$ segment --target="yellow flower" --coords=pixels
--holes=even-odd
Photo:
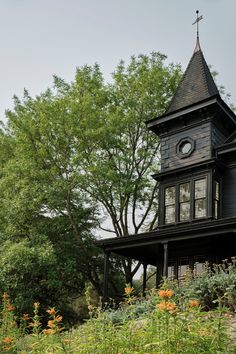
[[[129,296],[130,295],[133,293],[134,289],[133,287],[127,286],[126,288],[125,286],[124,292],[125,290],[125,294]]]
[[[39,302],[35,302],[34,304],[34,308],[37,309],[39,308],[40,304]]]
[[[174,291],[172,289],[169,289],[165,290],[160,290],[158,291],[158,295],[162,298],[166,299],[170,298],[174,295]]]
[[[195,307],[196,307],[200,306],[200,302],[197,300],[192,299],[194,300],[189,300],[189,307],[192,307],[190,308]]]

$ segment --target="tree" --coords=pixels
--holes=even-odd
[[[81,167],[84,171],[81,187],[90,195],[93,200],[101,205],[104,214],[106,213],[110,221],[110,228],[101,226],[102,230],[113,233],[117,237],[122,237],[131,234],[136,234],[144,230],[151,230],[156,226],[158,215],[157,197],[158,193],[158,185],[150,176],[159,169],[159,145],[157,137],[145,128],[145,121],[163,114],[176,88],[181,76],[181,70],[179,65],[165,65],[166,56],[159,53],[153,53],[149,56],[143,55],[132,57],[130,62],[126,67],[123,61],[117,67],[113,75],[113,82],[107,86],[108,94],[108,101],[102,112],[92,122],[90,116],[85,116],[85,134],[81,138],[84,142],[84,150]],[[132,271],[132,260],[122,260],[127,283],[131,283],[134,275],[138,268],[138,263]]]
[[[96,225],[97,213],[94,206],[89,205],[87,198],[79,188],[79,179],[80,173],[76,162],[79,149],[78,134],[78,128],[80,117],[86,114],[92,115],[96,108],[96,103],[93,95],[96,89],[102,91],[102,81],[100,80],[98,67],[91,69],[86,67],[77,72],[77,81],[78,93],[76,97],[66,94],[71,88],[56,77],[54,90],[49,90],[34,99],[25,91],[22,102],[15,96],[15,105],[12,111],[7,112],[8,125],[2,132],[0,148],[0,162],[1,166],[0,191],[1,204],[0,217],[0,231],[1,259],[0,284],[2,291],[8,291],[15,299],[16,303],[21,311],[27,311],[32,300],[42,302],[43,306],[57,306],[64,309],[64,305],[83,291],[87,281],[91,282],[101,295],[101,281],[100,277],[102,262],[99,251],[94,245],[94,236],[92,232]]]
[[[81,292],[86,281],[90,281],[101,294],[101,258],[94,244],[94,236],[91,231],[100,223],[101,230],[108,229],[103,223],[106,219],[110,220],[109,231],[118,237],[153,229],[158,217],[157,202],[158,186],[150,176],[159,166],[158,153],[159,147],[157,138],[146,129],[145,121],[164,112],[180,78],[181,73],[179,65],[165,65],[165,56],[159,53],[153,53],[149,56],[133,57],[127,68],[122,61],[115,70],[112,83],[105,84],[99,66],[78,68],[73,82],[69,84],[58,77],[54,77],[54,88],[45,92],[33,99],[26,90],[22,101],[15,97],[14,110],[7,112],[8,122],[7,126],[2,132],[0,148],[0,162],[1,166],[0,191],[1,204],[0,221],[1,247],[6,253],[0,274],[0,285],[23,296],[25,283],[32,283],[31,294],[39,297],[39,291],[43,287],[47,299],[40,299],[47,305],[56,299],[53,295],[58,288],[58,301],[61,306],[72,296]],[[138,265],[133,270],[131,261],[122,260],[127,282],[131,282]],[[9,262],[19,270],[19,278],[12,276],[12,269],[6,266]],[[48,258],[51,267],[49,272],[43,271]],[[29,270],[33,263],[40,265],[29,274]],[[28,249],[30,254],[24,265],[23,260]],[[119,261],[115,259],[117,270],[121,269]],[[44,253],[43,244],[50,252]]]

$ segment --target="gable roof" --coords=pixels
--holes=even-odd
[[[219,94],[219,92],[214,81],[204,57],[199,43],[199,39],[197,38],[196,46],[187,68],[178,87],[174,96],[166,112],[166,114],[170,113],[185,107],[203,100]]]

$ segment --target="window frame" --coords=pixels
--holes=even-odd
[[[185,224],[191,222],[196,222],[214,217],[215,209],[214,211],[213,198],[214,188],[213,184],[215,180],[210,172],[205,173],[197,174],[193,176],[187,176],[183,179],[168,181],[170,182],[161,184],[160,195],[160,223],[161,226],[167,226],[181,224]],[[206,178],[206,216],[197,218],[195,218],[195,181],[200,180]],[[184,184],[186,183],[190,183],[190,218],[187,220],[180,221],[180,185]],[[166,223],[165,220],[166,215],[165,210],[166,210],[165,199],[165,190],[169,187],[175,187],[175,222],[171,223]],[[219,198],[219,207],[220,203],[221,198]],[[220,210],[219,212],[219,218],[220,216]]]

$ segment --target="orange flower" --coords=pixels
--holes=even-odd
[[[174,315],[176,314],[178,309],[176,303],[172,302],[168,302],[164,301],[165,302],[162,302],[156,305],[157,309],[161,310],[159,311],[163,311],[165,310],[169,312],[169,313]]]
[[[166,299],[170,298],[174,295],[174,291],[171,289],[167,289],[169,290],[160,290],[158,291],[158,295],[162,298]]]
[[[196,307],[200,306],[200,302],[197,300],[192,299],[194,300],[189,300],[189,307],[192,307],[190,308],[195,307]]]
[[[5,291],[2,296],[3,300],[5,300],[9,299],[9,296]]]
[[[167,302],[166,305],[167,312],[168,310],[169,312],[170,313],[174,315],[177,313],[177,305],[175,303],[171,302]]]
[[[6,343],[11,344],[14,340],[14,339],[10,337],[6,337],[2,339],[2,343]]]
[[[14,311],[16,309],[15,306],[11,305],[8,305],[7,307],[7,311]]]
[[[45,311],[51,315],[55,315],[56,313],[56,312],[55,308],[52,308]]]
[[[49,320],[48,323],[48,327],[52,329],[53,328],[55,328],[55,321],[53,320]]]
[[[124,292],[125,290],[125,294],[129,296],[130,295],[133,293],[134,289],[133,287],[127,286],[126,288],[125,286]]]
[[[55,330],[51,328],[47,329],[44,329],[43,332],[45,335],[51,335],[55,334]]]
[[[57,322],[61,322],[63,317],[58,315],[55,317],[55,321]]]
[[[6,346],[5,345],[2,349],[5,351],[11,350],[10,349],[10,347]]]
[[[27,321],[31,319],[30,318],[29,314],[23,314],[23,320]]]
[[[156,306],[160,311],[161,309],[161,311],[166,309],[166,303],[164,302],[162,302],[156,305]]]

